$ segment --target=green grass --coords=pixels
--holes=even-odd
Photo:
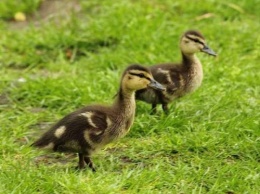
[[[0,5],[0,19],[11,20],[9,19],[14,19],[14,15],[18,12],[22,12],[29,15],[35,13],[37,10],[41,1],[42,0],[5,0],[1,0]]]
[[[260,71],[259,0],[226,1],[222,0],[192,1],[185,0],[117,1],[101,0],[103,1],[80,1],[82,9],[80,15],[71,12],[71,17],[61,20],[58,25],[53,21],[44,22],[39,26],[30,25],[23,29],[15,30],[5,21],[0,22],[1,43],[0,48],[0,137],[0,193],[150,193],[256,193],[260,192],[260,164],[259,95]],[[148,115],[151,106],[138,101],[135,122],[129,134],[119,141],[111,144],[92,158],[98,170],[95,174],[88,170],[80,172],[74,170],[78,159],[70,155],[46,153],[28,146],[54,122],[75,109],[94,102],[110,103],[117,90],[121,73],[128,64],[137,63],[147,65],[180,60],[178,45],[180,35],[188,29],[198,29],[204,34],[211,48],[218,53],[218,58],[213,58],[200,53],[198,55],[204,66],[204,78],[202,86],[195,92],[172,103],[171,112],[167,117],[161,111],[155,116]],[[12,3],[6,5],[0,4],[0,10],[5,10],[6,17],[10,17],[16,9]],[[29,1],[24,1],[24,10],[35,10]],[[209,18],[199,18],[206,13],[212,13]],[[41,155],[50,156],[45,160],[38,160]]]

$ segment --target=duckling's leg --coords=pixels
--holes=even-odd
[[[167,103],[163,103],[162,106],[162,108],[165,114],[168,114],[169,113],[168,104]]]
[[[78,168],[80,169],[84,169],[85,167],[84,155],[82,153],[78,153],[79,159]]]
[[[88,156],[84,156],[84,160],[89,167],[90,168],[91,168],[93,172],[96,172],[96,169],[95,169],[92,161],[90,157]]]
[[[157,104],[152,104],[151,114],[154,115],[152,114],[156,114],[157,110],[156,109]]]

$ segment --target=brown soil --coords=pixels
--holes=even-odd
[[[10,23],[10,28],[13,29],[21,29],[25,28],[30,25],[39,26],[43,23],[50,21],[53,21],[58,22],[67,18],[71,15],[67,13],[75,13],[75,14],[79,13],[81,9],[80,4],[78,0],[43,0],[38,10],[35,14],[32,15],[27,17],[26,21],[22,22],[12,21]]]

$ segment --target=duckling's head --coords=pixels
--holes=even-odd
[[[182,52],[189,55],[194,54],[198,52],[203,52],[213,56],[216,56],[216,53],[211,49],[207,46],[204,36],[199,32],[194,30],[190,30],[190,31],[185,32],[183,36],[181,37],[180,46]]]
[[[123,74],[122,79],[122,83],[121,81],[122,86],[128,90],[134,91],[142,89],[149,87],[153,88],[157,90],[165,90],[165,89],[161,84],[154,80],[154,79],[149,69],[139,65],[132,65],[128,67],[127,67]]]

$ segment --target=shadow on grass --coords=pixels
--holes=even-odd
[[[59,42],[53,45],[43,44],[37,44],[33,46],[30,50],[26,51],[26,49],[22,50],[21,49],[17,50],[16,48],[9,48],[9,46],[5,46],[5,50],[9,52],[15,53],[16,57],[21,57],[22,60],[10,60],[7,64],[3,63],[5,67],[13,69],[24,69],[30,67],[37,66],[41,66],[48,62],[57,60],[57,56],[62,56],[63,58],[71,63],[78,61],[82,57],[88,57],[88,53],[93,53],[98,54],[102,48],[107,48],[114,49],[118,45],[119,41],[116,37],[108,37],[103,39],[83,40],[79,40],[67,45],[61,44]]]

